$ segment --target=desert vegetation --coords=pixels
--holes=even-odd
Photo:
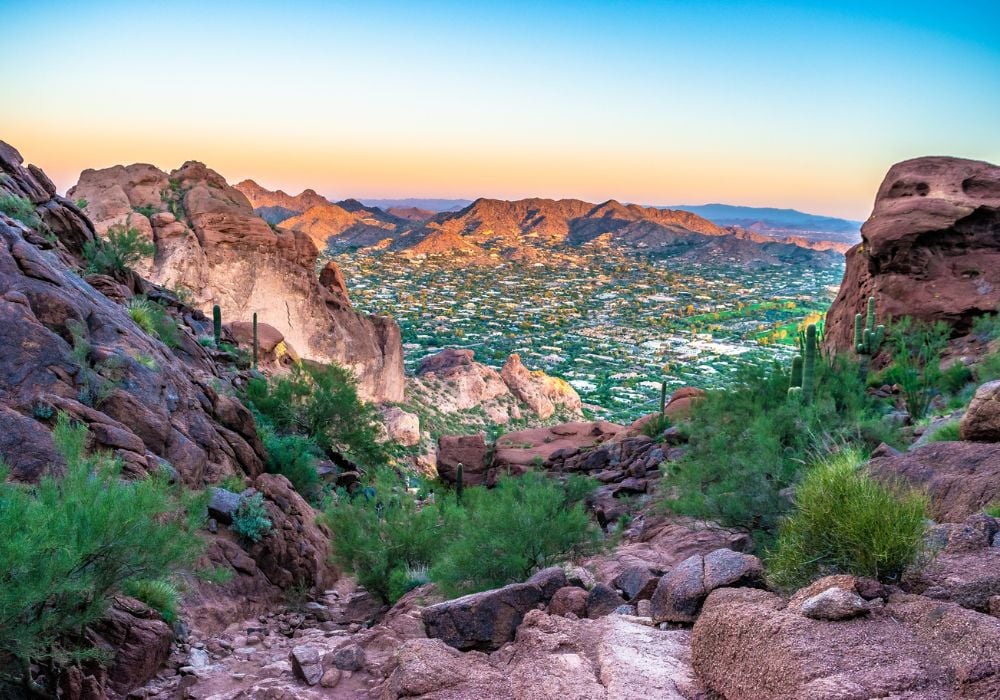
[[[105,454],[86,454],[87,429],[59,413],[53,435],[56,446],[66,465],[64,474],[47,473],[35,486],[7,482],[5,469],[0,470],[0,569],[4,585],[0,589],[0,668],[7,670],[0,680],[31,692],[44,692],[28,671],[33,663],[47,669],[85,659],[100,660],[101,651],[93,649],[84,638],[84,629],[104,615],[116,594],[127,593],[146,601],[169,617],[177,606],[172,577],[191,567],[202,545],[194,531],[204,518],[205,499],[168,483],[166,476],[154,475],[142,480],[125,481],[120,478],[121,463]]]

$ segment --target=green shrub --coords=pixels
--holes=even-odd
[[[503,476],[494,490],[481,487],[467,488],[463,497],[463,509],[456,535],[448,539],[430,570],[430,577],[448,597],[498,587],[528,578],[533,571],[552,565],[560,561],[596,551],[602,540],[602,533],[585,511],[578,496],[594,489],[594,483],[582,477],[572,475],[565,486],[539,472],[534,471],[518,476]]]
[[[280,433],[304,435],[311,438],[322,450],[339,453],[361,466],[372,467],[388,463],[395,454],[392,445],[381,441],[377,408],[358,399],[355,379],[349,371],[337,365],[330,364],[294,368],[291,374],[266,380],[259,378],[251,379],[247,384],[246,398],[251,407]]]
[[[960,440],[960,420],[952,420],[934,429],[928,438],[928,442],[956,441]]]
[[[148,218],[153,216],[154,214],[158,212],[158,209],[152,205],[141,205],[133,207],[133,211],[134,211]]]
[[[906,567],[915,561],[921,548],[926,526],[927,500],[924,495],[914,492],[898,494],[869,477],[863,470],[861,453],[855,450],[846,450],[812,466],[796,489],[794,510],[780,525],[776,544],[766,557],[768,575],[775,585],[787,588],[800,586],[824,575],[842,573],[872,577],[884,581],[897,581]]]
[[[34,206],[28,199],[14,195],[5,195],[0,197],[0,212],[14,219],[31,228],[37,228],[40,222]]]
[[[461,512],[451,499],[435,499],[422,505],[407,491],[408,483],[391,469],[381,468],[374,471],[365,487],[357,489],[352,496],[341,489],[325,504],[323,518],[333,533],[331,561],[341,569],[352,572],[362,586],[388,602],[393,602],[403,593],[410,571],[432,565],[444,541],[459,534],[458,522]]]
[[[113,275],[124,272],[145,258],[155,254],[155,245],[134,228],[127,228],[120,223],[109,228],[106,239],[96,238],[84,244],[83,255],[87,272]]]
[[[153,303],[144,297],[134,297],[127,302],[126,307],[129,316],[144,332],[155,337],[156,333],[152,317],[153,312],[152,307]]]
[[[192,564],[202,545],[194,530],[204,518],[205,500],[191,497],[159,475],[138,481],[121,480],[121,462],[102,454],[85,455],[86,426],[72,424],[65,414],[60,414],[52,437],[67,466],[62,477],[47,475],[32,487],[6,481],[6,469],[0,476],[0,633],[0,669],[27,668],[32,661],[43,666],[61,665],[88,655],[81,630],[104,615],[114,596],[141,581],[163,578]],[[4,682],[35,684],[32,680],[4,678],[0,670],[0,686]]]
[[[81,210],[85,210],[90,202],[83,198],[79,198],[74,201],[75,206]]]
[[[218,486],[233,493],[240,494],[247,489],[246,481],[243,477],[237,474],[230,474],[225,477],[219,482]]]
[[[408,481],[386,468],[377,470],[366,487],[357,489],[353,496],[341,490],[325,504],[323,519],[334,533],[331,560],[339,567],[355,574],[360,584],[390,603],[430,578],[449,596],[497,587],[527,578],[534,570],[573,556],[596,551],[602,540],[602,534],[583,509],[582,499],[594,489],[594,482],[575,475],[562,484],[534,471],[519,477],[504,476],[494,490],[483,487],[466,488],[461,505],[453,498],[418,490],[418,496],[408,492]]]
[[[933,324],[914,322],[909,318],[904,318],[892,326],[891,337],[893,352],[893,362],[886,374],[887,381],[901,385],[906,406],[912,420],[919,420],[925,416],[934,397],[942,390],[942,372],[940,368],[940,358],[950,336],[950,326],[940,321]]]
[[[238,508],[233,515],[232,530],[244,541],[250,543],[256,543],[270,532],[273,526],[272,522],[267,516],[267,512],[263,502],[263,495],[258,492],[250,496],[242,495]]]
[[[795,482],[804,465],[846,444],[872,448],[883,442],[899,444],[896,429],[881,419],[882,407],[867,393],[856,362],[843,356],[830,361],[821,357],[816,360],[815,395],[810,405],[788,400],[787,388],[791,377],[778,363],[769,370],[753,366],[741,369],[727,390],[710,390],[683,427],[690,440],[687,454],[679,461],[666,464],[661,494],[664,507],[670,511],[750,532],[761,543],[766,543],[791,505],[781,491]]]
[[[267,470],[271,473],[285,475],[299,494],[312,503],[316,504],[320,498],[319,475],[316,466],[319,450],[311,438],[299,435],[279,435],[270,427],[262,425],[261,435],[267,454]]]
[[[138,296],[129,300],[126,306],[127,311],[131,319],[149,335],[160,340],[169,347],[174,348],[178,347],[180,343],[180,333],[176,321],[161,304],[153,302],[144,297]]]
[[[976,380],[982,383],[1000,379],[1000,351],[986,355],[975,368]]]
[[[971,369],[961,362],[954,362],[941,372],[940,387],[945,394],[954,395],[961,393],[965,388],[973,379],[973,374]]]
[[[642,430],[643,434],[655,439],[659,438],[664,431],[672,425],[670,418],[665,414],[659,413],[654,415],[647,423],[643,425]]]
[[[994,503],[984,508],[984,512],[991,517],[1000,518],[1000,503]]]
[[[995,339],[1000,338],[1000,313],[994,314],[984,314],[976,318],[972,327],[972,333],[981,340],[988,342]]]
[[[180,593],[171,581],[162,579],[138,579],[130,581],[124,588],[124,593],[141,601],[158,612],[166,622],[173,623],[177,618],[177,612],[180,601]]]

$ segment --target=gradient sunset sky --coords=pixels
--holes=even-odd
[[[1000,162],[1000,2],[584,2],[357,2],[15,2],[0,0],[5,57],[0,68],[0,136],[45,170],[64,191],[84,168],[147,161],[169,170],[189,159],[201,160],[234,182],[247,177],[293,193],[309,186],[330,197],[571,197],[659,204],[719,202],[787,207],[863,220],[886,169],[897,160],[939,153]]]

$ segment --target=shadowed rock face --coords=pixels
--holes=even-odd
[[[890,169],[877,194],[873,213],[862,229],[863,242],[849,250],[842,290],[827,315],[826,339],[836,350],[848,350],[853,342],[854,314],[863,312],[868,296],[876,296],[880,319],[907,316],[923,321],[945,320],[959,331],[967,330],[976,316],[995,310],[1000,299],[1000,167],[983,162],[945,157],[925,157],[899,163]]]
[[[255,311],[260,321],[274,327],[303,358],[342,364],[355,372],[362,397],[378,401],[402,401],[404,385],[401,340],[398,326],[388,317],[366,316],[351,309],[339,271],[328,265],[321,282],[316,273],[317,248],[305,233],[274,229],[255,214],[248,198],[203,164],[191,160],[169,174],[144,163],[83,172],[69,196],[87,200],[87,209],[100,233],[119,222],[137,228],[153,239],[158,249],[154,260],[140,273],[169,288],[183,287],[193,294],[195,305],[205,311],[219,303],[225,321],[249,321]]]
[[[62,411],[88,427],[88,449],[105,450],[122,460],[124,478],[140,478],[165,468],[187,487],[201,488],[231,475],[253,480],[275,529],[247,552],[226,527],[205,535],[207,543],[200,565],[231,570],[234,577],[222,586],[194,581],[184,601],[185,619],[201,630],[219,629],[242,617],[259,614],[281,599],[281,589],[299,582],[323,587],[337,578],[326,562],[329,533],[314,523],[314,512],[283,477],[262,473],[265,454],[251,412],[233,395],[242,376],[217,362],[211,352],[197,343],[197,335],[211,334],[211,320],[135,274],[122,275],[124,282],[101,275],[83,275],[78,251],[96,235],[92,224],[73,204],[59,196],[40,170],[24,166],[17,151],[0,141],[0,196],[11,194],[29,198],[46,229],[36,223],[27,226],[0,213],[0,415],[0,460],[10,466],[12,479],[28,482],[62,466],[50,434],[56,413]],[[66,677],[67,688],[78,688],[85,694],[67,697],[124,697],[130,689],[144,682],[164,661],[172,638],[169,627],[149,614],[115,608],[87,633],[99,644],[112,649],[113,664],[96,676],[82,671]],[[170,348],[134,324],[122,303],[136,293],[162,302],[178,328],[178,346]],[[95,394],[86,389],[99,384],[105,389]]]

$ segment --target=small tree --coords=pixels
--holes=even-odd
[[[205,500],[195,498],[170,485],[164,475],[135,481],[121,480],[121,462],[104,455],[85,455],[86,426],[72,424],[66,414],[59,414],[53,435],[57,449],[66,461],[66,473],[60,478],[49,473],[33,487],[7,482],[5,468],[0,471],[0,670],[0,683],[21,684],[40,691],[28,668],[32,662],[51,667],[95,655],[88,647],[82,632],[105,613],[114,596],[144,581],[161,580],[192,563],[202,544],[193,530],[204,518]]]
[[[113,275],[123,273],[145,258],[155,254],[155,245],[134,228],[128,228],[123,224],[116,224],[109,228],[106,239],[96,238],[85,243],[83,249],[83,258],[87,264],[86,268],[87,272]]]

